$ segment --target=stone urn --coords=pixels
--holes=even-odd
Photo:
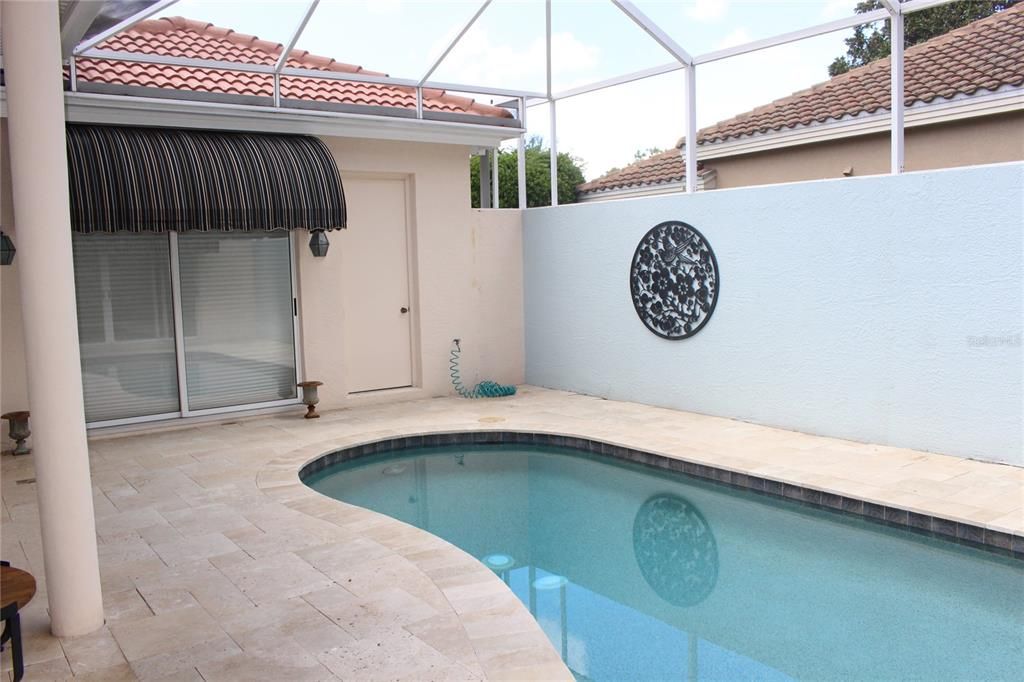
[[[29,411],[13,411],[0,415],[0,419],[8,420],[9,424],[9,437],[16,442],[12,455],[28,455],[30,451],[25,442],[31,434],[29,426]]]
[[[320,381],[311,380],[298,383],[297,385],[302,391],[302,402],[307,406],[307,410],[304,416],[307,419],[319,418],[320,416],[316,411],[316,406],[319,402],[318,387],[324,384]]]

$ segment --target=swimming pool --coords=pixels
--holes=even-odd
[[[466,550],[496,571],[530,610],[579,680],[874,679],[985,680],[1016,679],[1024,660],[1024,561],[848,516],[564,448],[515,445],[478,445],[408,449],[365,456],[302,477],[312,488],[328,496],[377,511],[426,530]]]

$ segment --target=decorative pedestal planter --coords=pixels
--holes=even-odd
[[[32,434],[29,427],[29,411],[14,411],[0,415],[0,419],[8,420],[9,424],[9,437],[15,441],[16,445],[13,451],[12,455],[26,455],[31,452],[25,443],[26,439]]]
[[[303,418],[309,419],[321,417],[316,411],[315,407],[319,402],[318,391],[318,387],[324,384],[319,381],[305,381],[297,384],[298,387],[302,389],[302,401],[307,407],[307,411]]]

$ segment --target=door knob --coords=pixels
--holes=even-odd
[[[401,307],[400,310],[400,312],[404,314],[409,312],[409,309],[406,307]]]

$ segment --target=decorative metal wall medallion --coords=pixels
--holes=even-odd
[[[668,339],[681,339],[694,335],[708,322],[715,308],[719,291],[719,274],[716,258],[706,238],[692,226],[678,221],[667,221],[654,226],[639,242],[631,262],[630,283],[632,298],[637,314],[648,329],[658,336]]]
[[[684,607],[693,606],[703,601],[714,590],[719,570],[719,560],[716,541],[709,524],[696,507],[685,499],[674,495],[660,494],[650,498],[641,506],[635,518],[633,532],[633,544],[636,561],[646,581],[658,596],[674,606]]]

